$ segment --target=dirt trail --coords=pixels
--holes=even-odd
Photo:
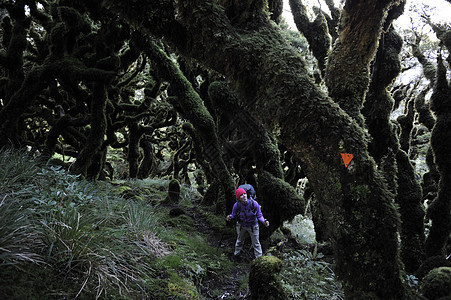
[[[235,242],[235,236],[231,237],[225,237],[210,227],[204,217],[194,209],[188,213],[195,219],[198,231],[208,236],[208,241],[211,246],[220,249],[226,253],[233,262],[233,269],[227,274],[222,273],[218,274],[214,272],[209,272],[203,283],[201,291],[206,300],[227,299],[249,299],[249,292],[247,287],[245,288],[241,287],[243,278],[249,273],[252,257],[250,238],[247,240],[243,249],[243,253],[238,261],[233,261],[231,257],[232,256]],[[218,297],[218,291],[222,291]],[[215,291],[215,295],[212,295],[213,291]]]

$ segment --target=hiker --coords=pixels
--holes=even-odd
[[[238,188],[235,192],[237,200],[232,209],[232,214],[226,216],[226,220],[229,221],[236,218],[237,220],[236,228],[237,232],[237,238],[235,246],[234,256],[235,258],[240,254],[246,237],[246,232],[248,232],[251,238],[254,251],[255,258],[262,256],[262,249],[259,240],[259,229],[258,220],[268,228],[270,222],[263,217],[259,204],[253,199],[248,199],[246,191],[242,188]]]

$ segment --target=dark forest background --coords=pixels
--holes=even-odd
[[[1,21],[0,84],[0,145],[6,152],[15,149],[48,166],[59,166],[70,176],[96,183],[135,179],[168,180],[168,202],[175,193],[177,200],[182,185],[195,189],[203,206],[210,207],[220,223],[235,202],[234,191],[239,184],[250,183],[255,187],[267,219],[271,220],[270,230],[261,234],[264,240],[298,215],[309,215],[313,221],[317,242],[330,244],[334,254],[334,267],[347,299],[413,299],[422,297],[408,282],[409,275],[422,280],[426,269],[449,266],[437,273],[450,285],[449,267],[451,220],[451,95],[449,81],[451,30],[449,24],[433,23],[429,7],[415,7],[421,23],[413,22],[410,28],[398,28],[392,23],[404,13],[406,1],[346,0],[338,6],[331,0],[325,0],[326,7],[307,8],[300,0],[289,1],[297,30],[289,29],[282,19],[282,0],[229,1],[225,0],[192,1],[2,0],[0,4]],[[4,205],[14,199],[4,180]],[[341,156],[345,153],[354,155],[350,165],[345,167]],[[412,77],[411,69],[422,70]],[[444,1],[442,6],[451,6],[450,0]]]

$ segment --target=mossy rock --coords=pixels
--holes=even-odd
[[[192,283],[176,274],[171,274],[169,278],[159,279],[161,278],[154,279],[149,282],[148,288],[150,292],[151,299],[175,299],[179,300],[190,299],[200,299],[200,296],[196,288]]]
[[[175,179],[171,180],[168,186],[168,194],[165,202],[168,203],[178,203],[180,199],[180,191],[181,189],[179,181]]]
[[[276,257],[272,256],[262,256],[255,259],[251,264],[249,279],[249,287],[251,294],[251,299],[274,299],[272,300],[281,299],[288,299],[282,286],[279,274],[282,269],[282,261]]]
[[[451,299],[451,267],[439,267],[441,268],[436,268],[432,270],[425,276],[421,285],[421,292],[426,298],[430,300],[441,299]]]

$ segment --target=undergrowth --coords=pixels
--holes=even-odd
[[[158,204],[164,199],[167,182],[155,180],[136,180],[111,183],[85,181],[59,167],[42,165],[24,152],[5,150],[0,153],[0,200],[0,277],[5,279],[0,284],[0,299],[96,299],[134,299],[139,298],[172,299],[201,298],[197,289],[208,269],[219,269],[223,267],[210,261],[215,261],[205,241],[191,229],[191,237],[178,237],[176,228],[167,228],[168,221],[177,222],[168,218],[168,212]],[[183,263],[176,267],[167,266],[166,259],[171,260],[171,255],[183,257]],[[189,188],[182,188],[181,202],[189,202]],[[185,240],[193,241],[188,245]]]
[[[300,299],[333,300],[344,299],[341,286],[335,277],[331,264],[320,259],[324,256],[320,253],[312,252],[305,250],[297,250],[283,254],[283,268],[281,274],[283,284],[288,294],[294,299]]]
[[[192,215],[186,214],[172,216],[166,202],[168,180],[124,180],[112,182],[83,180],[61,168],[44,164],[30,157],[27,152],[4,150],[0,152],[0,284],[0,299],[205,299],[202,294],[205,283],[213,278],[219,283],[230,279],[232,268],[244,267],[230,261],[226,253],[231,250],[209,245],[208,236],[195,228],[199,225]],[[286,288],[293,299],[322,299],[323,295],[336,295],[337,288],[330,267],[304,252],[287,253],[284,259],[285,267],[281,275]],[[194,209],[197,195],[193,188],[182,186],[180,200],[175,205],[185,210]],[[224,220],[200,209],[198,216],[217,226],[211,228],[211,232],[229,232],[223,227]],[[215,286],[209,294],[222,297],[233,294],[224,292],[221,286]],[[241,278],[240,290],[245,290],[248,276]]]

